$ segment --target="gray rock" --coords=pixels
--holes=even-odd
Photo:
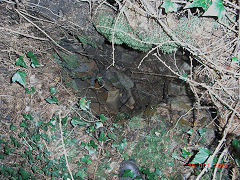
[[[126,75],[122,73],[118,72],[116,72],[118,77],[118,79],[122,86],[127,90],[128,90],[134,87],[134,84],[132,80]]]
[[[175,82],[170,82],[168,88],[168,95],[170,96],[185,95],[186,95],[186,90],[183,85],[184,84],[180,84]]]
[[[107,70],[105,74],[104,78],[112,83],[114,87],[119,88],[117,89],[121,89],[123,88],[127,90],[128,90],[134,87],[134,83],[131,79],[130,77],[129,77],[125,74],[116,70],[117,69],[111,68]]]

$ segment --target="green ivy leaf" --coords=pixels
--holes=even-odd
[[[53,104],[59,104],[59,103],[55,95],[52,95],[51,98],[47,98],[45,99],[48,103]]]
[[[42,125],[43,124],[43,120],[39,120],[41,121],[36,121],[35,124],[36,127],[38,127]]]
[[[155,174],[161,177],[162,175],[163,177],[163,173],[159,170],[161,169],[156,168],[155,170]]]
[[[142,178],[137,176],[137,177],[133,179],[135,180],[142,180]]]
[[[127,169],[125,170],[124,171],[124,172],[121,177],[128,177],[133,178],[134,177],[134,173],[131,171],[133,170]]]
[[[80,99],[79,104],[81,109],[86,111],[87,110],[88,110],[90,105],[90,101],[85,99],[87,98],[85,97],[84,97]]]
[[[95,150],[97,147],[97,146],[93,140],[90,140],[89,145],[90,146],[94,148]]]
[[[30,51],[27,53],[27,57],[29,57],[31,61],[31,65],[33,68],[41,66],[40,65],[40,64],[37,59],[37,58],[32,51]]]
[[[198,131],[201,137],[202,136],[205,134],[206,130],[205,128],[200,128]]]
[[[148,168],[141,168],[141,171],[145,174],[146,174],[148,179],[155,179],[155,173],[150,171],[150,169]],[[165,179],[164,177],[163,179]],[[161,177],[161,179],[162,179],[162,178]]]
[[[89,158],[89,155],[84,155],[80,160],[83,162],[87,163],[85,164],[90,164],[92,161],[93,160]]]
[[[240,166],[240,140],[236,139],[233,139],[232,142],[232,146],[234,151],[233,152],[234,159],[237,165]]]
[[[32,179],[30,177],[30,173],[29,173],[25,170],[22,168],[20,168],[18,172],[21,178],[19,179]]]
[[[11,123],[10,128],[10,130],[14,131],[15,129],[16,131],[16,128],[13,123]]]
[[[204,11],[206,11],[212,3],[212,0],[194,0],[192,3],[188,4],[184,7],[184,9],[188,8],[201,7],[202,7]]]
[[[20,144],[15,137],[11,136],[10,135],[11,142],[14,146],[15,147],[20,147]]]
[[[110,139],[116,140],[117,138],[117,136],[113,133],[108,132],[107,135]]]
[[[26,137],[27,136],[26,132],[20,132],[18,136],[21,138],[22,137]]]
[[[32,166],[31,168],[34,173],[38,172],[36,171],[40,169],[36,166]]]
[[[232,145],[235,150],[240,153],[240,141],[236,139],[233,139],[232,141]]]
[[[56,131],[56,129],[57,131],[56,126],[52,126],[50,130],[52,131]]]
[[[193,160],[190,164],[201,164],[205,162],[208,158],[210,154],[210,150],[209,152],[208,148],[199,147],[199,151],[195,156]]]
[[[22,113],[24,119],[29,120],[33,120],[34,119],[30,113],[26,114],[27,113]]]
[[[26,72],[24,71],[19,71],[15,73],[12,78],[12,82],[18,82],[20,84],[24,86],[26,85]]]
[[[20,123],[20,127],[22,127],[27,128],[28,126],[28,124],[26,120],[24,120]]]
[[[100,141],[106,141],[107,139],[107,137],[106,137],[104,132],[102,130],[98,139]]]
[[[237,62],[238,64],[239,60],[237,57],[232,57],[232,61],[235,62]]]
[[[97,81],[101,83],[103,79],[101,76],[98,76],[97,79]]]
[[[81,142],[80,145],[82,147],[84,147],[88,145],[84,142]]]
[[[13,148],[11,148],[7,146],[5,146],[4,149],[4,154],[9,155],[11,153],[15,152],[15,149]]]
[[[31,87],[31,93],[35,93],[36,91],[35,87]]]
[[[25,92],[28,94],[33,93],[37,92],[36,91],[34,87],[31,87],[31,91],[29,88],[25,88]]]
[[[192,127],[187,133],[187,134],[192,135],[193,131]]]
[[[95,125],[96,125],[96,129],[98,129],[102,127],[103,127],[103,123],[101,122],[96,122]]]
[[[37,144],[37,146],[40,150],[45,146],[43,144]]]
[[[39,140],[40,142],[40,134],[34,134],[31,138],[31,140],[35,142],[36,144]]]
[[[61,122],[63,126],[66,126],[67,125],[67,121],[68,117],[67,115],[66,117],[62,118]]]
[[[89,135],[93,135],[91,134],[95,131],[95,127],[92,125],[90,125],[86,130],[86,131]]]
[[[117,147],[118,150],[124,150],[124,149],[127,145],[126,139],[125,137],[122,141],[121,143],[120,141],[120,143]]]
[[[180,155],[184,158],[185,158],[192,155],[191,154],[188,150],[187,152],[187,149],[185,147],[182,149],[182,154]]]
[[[51,138],[51,140],[55,141],[57,138],[57,136],[56,135],[52,135]]]
[[[226,12],[226,11],[223,4],[222,0],[213,0],[212,4],[208,9],[203,15],[204,16],[216,16],[220,19],[224,17]]]
[[[168,161],[167,166],[173,167],[174,165],[174,163],[173,162],[169,162]]]
[[[54,117],[52,118],[51,119],[48,123],[48,125],[55,126],[57,122],[55,118]]]
[[[86,37],[82,35],[77,35],[78,40],[84,44],[87,44],[95,48],[97,48],[97,44],[93,42]]]
[[[11,149],[7,146],[5,146],[4,149],[4,154],[9,155],[11,151]]]
[[[32,93],[31,92],[31,90],[29,88],[25,88],[25,92],[28,94]]]
[[[106,118],[104,114],[100,114],[99,117],[102,123],[104,123],[104,120],[105,122],[108,118],[107,117]]]
[[[171,12],[177,12],[178,6],[176,3],[169,1],[171,0],[168,0],[164,1],[164,2],[161,7],[164,8],[166,13]]]
[[[7,142],[2,139],[0,139],[0,144],[7,144]]]
[[[56,92],[56,88],[55,87],[51,87],[49,88],[50,94],[55,94]]]
[[[86,172],[82,170],[78,170],[78,171],[75,175],[75,177],[82,179],[87,176]]]
[[[81,120],[77,117],[73,117],[71,121],[71,124],[75,127],[77,125],[86,125],[87,123],[85,121]]]
[[[26,68],[27,68],[27,66],[23,59],[23,56],[19,56],[19,57],[16,61],[16,65]]]
[[[96,153],[96,150],[88,146],[85,146],[85,149],[87,149],[89,154],[90,155]]]
[[[40,133],[40,136],[45,140],[48,142],[50,141],[50,140],[47,134],[45,133]]]

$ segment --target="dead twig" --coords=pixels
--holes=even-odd
[[[221,162],[221,161],[224,156],[225,155],[226,155],[228,151],[228,147],[226,148],[225,148],[223,152],[221,154],[216,165],[216,168],[214,170],[213,180],[216,180],[217,170],[218,172],[218,166]]]
[[[206,163],[206,164],[210,164],[208,165],[212,164],[214,158],[221,149],[223,144],[226,140],[226,137],[231,127],[231,124],[234,118],[235,114],[235,112],[232,112],[232,114],[226,128],[223,133],[223,136],[219,143],[214,152],[208,159]],[[212,167],[208,166],[208,167],[206,166],[197,177],[196,180],[200,180],[200,178]],[[239,104],[240,100],[239,103],[238,101],[235,107],[238,107],[239,105]]]
[[[46,36],[52,43],[61,49],[65,51],[66,51],[66,52],[71,54],[71,52],[64,48],[58,44],[57,44],[55,40],[44,31],[37,25],[34,23],[19,11],[20,10],[15,9],[16,12],[26,20],[34,26]]]
[[[70,174],[72,180],[74,180],[71,170],[69,164],[67,156],[67,154],[64,141],[63,133],[62,129],[62,125],[61,118],[62,120],[61,115],[61,111],[57,114],[59,114],[59,126],[61,135],[61,139],[64,153],[66,164],[67,167]]]
[[[114,24],[114,25],[112,33],[112,64],[106,69],[110,68],[110,67],[115,65],[115,52],[114,41],[116,28],[120,18],[122,15],[124,11],[125,5],[121,8],[121,9],[118,15]]]
[[[227,107],[229,110],[233,111],[236,115],[237,116],[240,118],[240,112],[239,112],[235,109],[228,103],[212,90],[212,87],[209,86],[203,83],[199,83],[188,78],[186,78],[185,81],[190,84],[196,86],[200,86],[205,89],[206,89],[206,90],[209,94],[217,99],[222,105]],[[154,56],[158,58],[158,60],[164,64],[164,66],[166,66],[172,73],[180,78],[183,77],[176,72],[169,66],[155,53],[154,55],[153,53]]]
[[[21,32],[15,31],[11,29],[2,27],[0,27],[0,30],[6,31],[10,31],[8,32],[17,34],[30,38],[43,41],[48,41],[48,39],[44,38],[37,37],[26,34]]]

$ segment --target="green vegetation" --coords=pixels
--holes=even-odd
[[[85,36],[81,35],[77,35],[78,40],[82,43],[85,44],[87,44],[95,48],[97,48],[97,44],[93,42]]]
[[[116,18],[114,15],[103,10],[104,11],[98,11],[96,19],[94,23],[98,32],[102,34],[110,42],[114,41],[114,44],[125,44],[131,48],[145,52],[149,50],[154,46],[160,45],[160,49],[165,53],[171,53],[177,50],[180,46],[175,42],[171,42],[172,40],[160,26],[158,29],[152,29],[144,33],[140,31],[141,27],[138,27],[134,29],[131,27],[128,21],[123,14],[119,14]],[[193,32],[202,24],[201,16],[192,16],[191,18],[181,17],[177,24],[172,31],[173,34],[184,42],[191,45],[194,45],[198,42],[194,42],[192,36]],[[199,7],[203,8],[206,12],[201,14],[204,16],[216,16],[222,20],[225,16],[225,9],[221,0],[214,1],[214,3],[210,0],[207,1],[203,0],[196,0],[191,3],[186,5],[184,9]],[[167,0],[160,7],[166,11],[164,12],[173,12],[177,13],[179,7],[178,3]]]
[[[233,153],[235,160],[236,163],[239,167],[240,163],[240,140],[235,138],[234,140],[233,138],[232,145],[233,149],[234,149]]]
[[[179,167],[179,165],[175,160],[174,156],[172,156],[171,147],[173,146],[174,142],[181,142],[182,140],[177,135],[173,136],[171,134],[167,134],[167,130],[165,122],[167,120],[159,116],[151,117],[153,118],[157,118],[159,122],[158,128],[153,128],[148,134],[144,134],[144,136],[140,138],[136,144],[132,146],[134,146],[133,154],[132,154],[131,158],[136,159],[140,162],[143,167],[151,167],[155,168],[155,173],[150,171],[149,174],[153,173],[154,174],[148,176],[151,176],[158,177],[156,174],[161,175],[160,177],[164,179],[164,175],[162,172],[171,167],[171,172],[168,173],[172,173],[173,177],[176,175],[177,171],[177,167]],[[149,171],[149,169],[145,169],[145,171]],[[140,125],[135,124],[138,126]]]
[[[175,179],[179,177],[178,169],[180,165],[177,160],[181,157],[187,160],[191,157],[194,157],[191,164],[195,164],[204,163],[210,154],[209,149],[200,147],[198,154],[194,154],[186,149],[186,141],[181,138],[180,134],[185,132],[180,129],[174,135],[168,132],[165,118],[154,114],[146,119],[142,118],[141,115],[130,118],[129,114],[123,113],[118,113],[112,126],[105,131],[100,129],[105,126],[108,119],[103,113],[96,117],[92,115],[90,106],[91,102],[85,97],[81,97],[75,110],[77,112],[62,118],[57,110],[50,119],[43,119],[35,117],[29,112],[22,113],[22,119],[19,124],[11,124],[9,128],[13,134],[8,137],[0,137],[0,143],[3,150],[0,154],[0,158],[4,160],[12,156],[18,159],[17,163],[1,165],[0,170],[1,175],[10,179],[38,179],[44,177],[50,177],[53,179],[61,178],[66,179],[73,177],[75,179],[83,179],[89,176],[88,172],[88,168],[93,162],[92,157],[103,150],[103,159],[99,164],[94,173],[98,176],[107,178],[113,174],[109,175],[104,172],[110,168],[110,162],[108,161],[112,156],[110,149],[104,149],[103,143],[111,141],[111,148],[117,150],[123,159],[134,158],[142,165],[141,170],[149,179]],[[122,131],[123,127],[117,123],[125,119],[129,119],[128,126],[133,130],[143,129],[148,127],[147,122],[154,118],[159,122],[157,127],[152,128],[140,137],[138,141],[134,142],[128,142],[126,137],[117,136],[118,132]],[[57,100],[57,87],[51,86],[49,89],[50,97],[45,98],[47,103],[59,105],[62,103]],[[22,75],[13,75],[12,81],[27,86],[27,74]],[[83,127],[88,138],[82,141],[74,133],[74,129]],[[31,68],[40,67],[35,55],[32,52],[27,54],[31,62],[36,64]],[[16,64],[23,68],[28,68],[22,56],[16,60]],[[180,153],[171,149],[175,142],[181,143],[182,148]],[[35,87],[25,88],[25,93],[33,95],[36,91]],[[199,137],[203,137],[206,131],[205,129],[198,129]],[[131,154],[127,154],[126,150],[130,147],[134,148]],[[238,148],[238,141],[233,141],[234,147]],[[172,175],[167,178],[166,169]],[[126,172],[126,176],[131,175],[131,172]],[[192,134],[191,129],[187,133]],[[69,170],[69,164],[71,164],[71,170]],[[17,71],[21,73],[26,71]]]
[[[150,44],[142,42],[146,39],[142,39],[138,37],[138,36],[129,25],[127,21],[125,20],[123,16],[120,16],[118,21],[116,23],[116,21],[110,14],[106,14],[106,12],[103,12],[98,14],[99,22],[98,21],[95,25],[98,31],[99,32],[105,36],[110,42],[112,42],[113,36],[113,31],[114,33],[114,43],[117,44],[121,44],[125,43],[126,44],[130,47],[138,50],[144,51],[151,50],[149,49],[153,46]]]
[[[137,30],[135,31],[131,28],[126,19],[120,16],[117,22],[112,16],[103,12],[98,14],[99,21],[96,25],[97,30],[102,34],[112,43],[113,36],[114,31],[114,44],[121,44],[125,43],[130,47],[144,52],[150,50],[155,43],[157,45],[162,43],[161,50],[166,53],[171,53],[177,49],[178,45],[174,43],[170,43],[171,39],[162,29],[159,29],[144,35]],[[181,38],[184,38],[185,42],[188,43],[193,44],[191,34],[198,26],[202,22],[198,17],[193,17],[190,21],[189,19],[182,17],[174,30],[175,35]]]

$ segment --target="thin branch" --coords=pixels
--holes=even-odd
[[[223,152],[221,154],[216,165],[216,167],[214,171],[213,180],[216,180],[216,177],[218,169],[218,166],[219,164],[222,165],[220,164],[222,159],[225,154],[227,154],[228,150],[228,146],[227,148],[225,148]]]
[[[44,38],[37,37],[26,34],[21,32],[15,31],[11,29],[2,27],[0,27],[0,30],[6,31],[10,31],[8,32],[17,34],[30,38],[39,40],[44,41],[48,41],[48,39]]]
[[[35,7],[39,7],[47,10],[51,12],[51,13],[59,18],[61,18],[61,16],[60,16],[52,11],[52,10],[44,6],[41,6],[41,5],[29,2],[27,3],[26,4],[26,5],[32,8]],[[31,5],[32,5],[32,6],[31,7]]]
[[[189,109],[186,113],[185,113],[179,117],[175,125],[172,129],[167,132],[168,135],[169,132],[170,131],[174,130],[177,126],[179,122],[182,118],[190,113],[194,108]]]
[[[139,69],[143,62],[151,53],[165,44],[170,43],[176,43],[176,41],[166,41],[168,42],[164,42],[157,45],[157,46],[153,48],[149,51],[148,52],[141,60],[137,68]]]
[[[9,95],[2,95],[4,94],[0,95],[0,97],[13,97],[15,96]]]
[[[231,124],[235,115],[235,112],[233,112],[231,116],[228,124],[226,129],[224,130],[223,135],[223,136],[214,152],[208,159],[206,163],[206,164],[210,164],[208,165],[212,164],[214,158],[221,149],[224,142],[225,142],[226,138],[227,135],[231,127]],[[200,180],[200,178],[212,167],[208,166],[208,167],[206,166],[197,177],[196,180]],[[236,105],[237,108],[239,105],[240,100]]]
[[[172,30],[169,29],[166,24],[162,22],[162,20],[154,16],[153,16],[158,22],[160,25],[168,35],[170,37],[175,41],[182,47],[186,49],[193,55],[199,58],[199,61],[197,58],[196,60],[205,66],[208,66],[212,68],[210,69],[216,69],[217,71],[221,71],[228,72],[232,74],[236,74],[236,72],[228,70],[215,64],[215,63],[206,56],[205,55],[199,48],[194,47],[194,46],[182,41],[173,33],[172,34]],[[206,62],[207,60],[208,64],[206,63],[203,64],[203,62]]]
[[[61,110],[59,113],[59,126],[61,135],[61,139],[64,152],[65,159],[66,163],[66,165],[70,174],[72,180],[74,180],[70,167],[68,161],[66,149],[65,147],[63,133],[62,128],[62,124],[61,119],[62,121],[61,114]]]
[[[229,4],[235,8],[236,9],[240,10],[240,7],[237,5],[227,0],[222,0],[226,3]]]
[[[118,22],[120,17],[123,13],[125,6],[125,4],[121,9],[118,15],[114,24],[114,27],[112,33],[112,58],[113,62],[112,60],[112,66],[116,65],[115,64],[115,50],[114,43],[115,37],[115,33],[117,25]],[[109,68],[111,66],[110,64]]]
[[[206,89],[210,95],[213,95],[222,105],[227,107],[228,109],[232,111],[240,118],[240,112],[237,111],[230,105],[218,95],[213,91],[212,92],[212,88],[208,86],[203,83],[199,83],[188,78],[185,79],[187,83],[192,84],[196,86],[200,86]],[[156,53],[152,54],[159,59],[158,60],[164,64],[164,66],[165,66],[174,74],[179,77],[180,77],[182,76],[177,73],[169,66],[158,56],[157,55]]]
[[[55,24],[55,22],[44,19],[39,18],[31,15],[21,10],[19,10],[21,13],[34,19],[36,19],[40,21],[47,22],[48,23]]]
[[[15,9],[16,12],[26,20],[34,26],[44,34],[47,38],[53,42],[53,44],[54,44],[61,49],[71,54],[71,52],[64,48],[58,44],[57,44],[55,40],[44,31],[37,25],[34,23],[19,11],[20,10]]]

